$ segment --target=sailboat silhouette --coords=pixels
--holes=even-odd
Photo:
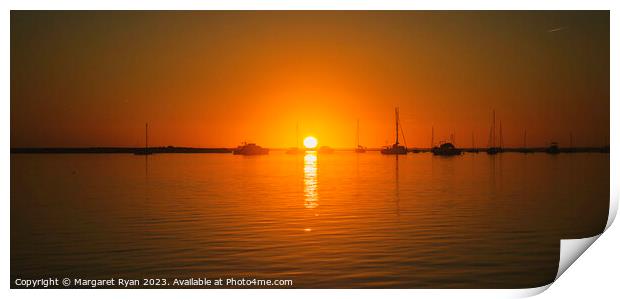
[[[407,154],[407,150],[406,147],[399,144],[399,109],[397,106],[395,109],[396,137],[395,143],[391,146],[388,146],[382,149],[381,152],[382,154],[386,154],[390,155],[394,154],[398,155]]]
[[[137,149],[134,153],[134,155],[150,155],[153,153],[149,150],[148,145],[148,123],[146,123],[145,126],[145,145],[144,149]]]

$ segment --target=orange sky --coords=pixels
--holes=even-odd
[[[373,147],[393,142],[393,109],[399,105],[408,146],[426,147],[430,144],[431,126],[435,127],[435,140],[447,139],[454,130],[457,146],[470,146],[473,131],[477,146],[487,146],[493,108],[502,122],[505,146],[522,146],[524,129],[528,130],[528,146],[544,146],[552,139],[568,146],[570,131],[577,146],[609,145],[609,12],[193,12],[11,12],[11,17],[11,146],[143,146],[145,121],[150,123],[150,146],[232,147],[245,140],[269,147],[295,146],[295,125],[298,121],[301,136],[315,135],[322,146],[351,147],[355,145],[356,119],[360,119],[362,145]]]

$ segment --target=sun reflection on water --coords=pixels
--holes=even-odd
[[[318,207],[317,177],[317,155],[315,151],[306,152],[306,154],[304,157],[304,183],[305,207],[310,209]]]

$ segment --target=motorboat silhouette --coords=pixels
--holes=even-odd
[[[431,151],[435,155],[447,156],[460,155],[462,154],[462,150],[455,147],[452,143],[448,142],[444,142],[437,147],[433,147]]]
[[[242,145],[233,150],[233,154],[236,155],[265,155],[269,153],[269,149],[259,146],[254,143],[245,143],[245,141]]]

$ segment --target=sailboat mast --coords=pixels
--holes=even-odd
[[[492,134],[491,146],[494,147],[495,147],[495,138],[496,140],[495,131],[495,111],[493,108],[492,123]]]
[[[500,134],[499,140],[500,138],[499,143],[499,147],[502,148],[503,146],[503,141],[502,128],[502,124],[500,120],[499,134]]]
[[[145,151],[148,150],[148,123],[146,123],[145,126]]]
[[[398,107],[396,108],[395,109],[395,114],[396,130],[395,129],[396,136],[396,140],[395,144],[398,145],[399,143],[398,137],[399,137],[398,125],[399,121],[399,111]]]
[[[492,128],[490,128],[489,135],[488,144],[487,144],[489,148],[493,147],[492,142]]]
[[[527,148],[527,131],[525,128],[524,132],[523,147],[526,148]]]
[[[431,144],[430,148],[432,149],[434,145],[434,127],[432,127],[431,138]]]

